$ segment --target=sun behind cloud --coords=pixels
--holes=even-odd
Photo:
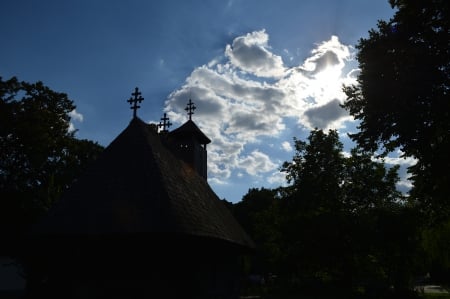
[[[257,178],[266,177],[266,181],[282,178],[276,170],[281,162],[275,157],[269,155],[270,149],[263,147],[267,138],[277,139],[286,129],[286,118],[296,119],[299,127],[309,130],[315,127],[324,129],[341,127],[349,117],[339,105],[343,100],[342,83],[349,78],[342,72],[351,58],[351,48],[341,43],[336,36],[315,46],[304,61],[297,66],[287,67],[283,62],[282,57],[273,53],[269,43],[269,34],[264,30],[251,32],[237,37],[230,44],[225,46],[221,59],[216,58],[193,70],[183,86],[170,94],[166,102],[165,111],[170,112],[171,121],[182,123],[186,118],[184,107],[189,97],[200,107],[196,112],[195,121],[213,141],[209,146],[208,171],[211,182],[223,183],[240,173]],[[284,153],[292,149],[280,141]],[[259,145],[257,150],[246,150]]]
[[[338,66],[330,65],[332,66],[328,66],[324,69],[315,75],[316,81],[317,79],[318,86],[329,87],[333,87],[335,84],[340,82],[342,71],[339,66]]]

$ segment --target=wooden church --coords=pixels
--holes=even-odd
[[[186,109],[190,119],[180,127],[170,132],[168,119],[165,114],[159,126],[146,124],[136,116],[137,105],[143,100],[137,88],[129,100],[134,113],[133,118],[127,127],[105,150],[96,162],[73,185],[33,230],[30,247],[28,291],[29,297],[38,298],[238,298],[243,256],[252,252],[254,244],[207,183],[207,145],[211,141],[191,119],[195,108],[190,99]]]

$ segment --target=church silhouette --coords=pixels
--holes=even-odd
[[[93,165],[67,190],[42,221],[33,228],[30,242],[34,252],[29,257],[30,275],[27,288],[30,297],[55,298],[238,298],[243,258],[254,250],[254,244],[207,183],[207,146],[211,141],[191,119],[196,107],[190,99],[186,108],[188,120],[176,130],[168,131],[171,124],[165,113],[158,125],[144,123],[136,114],[143,99],[137,87],[129,100],[133,114],[131,122],[111,143]]]

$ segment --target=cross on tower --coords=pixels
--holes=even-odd
[[[173,124],[171,123],[170,123],[169,119],[166,115],[166,113],[164,113],[164,115],[161,119],[162,123],[161,121],[158,125],[159,128],[162,128],[162,130],[161,132],[165,133],[169,131],[167,129]]]
[[[133,109],[133,118],[136,118],[137,116],[136,111],[141,107],[137,104],[140,103],[145,99],[141,96],[141,92],[138,91],[138,87],[136,87],[134,92],[130,95],[134,96],[134,98],[130,97],[130,99],[126,101],[132,105],[129,109]]]
[[[186,108],[185,107],[185,111],[189,112],[188,113],[189,119],[190,121],[192,117],[192,113],[193,114],[195,113],[193,112],[196,108],[196,107],[193,102],[192,102],[190,98]]]

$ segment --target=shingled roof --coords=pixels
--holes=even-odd
[[[246,247],[253,248],[253,243],[221,201],[202,177],[188,165],[178,159],[165,147],[155,129],[138,118],[134,118],[123,132],[107,147],[102,155],[90,169],[70,188],[50,211],[48,215],[36,228],[35,232],[47,235],[99,235],[121,233],[137,233],[178,234],[218,239]]]

